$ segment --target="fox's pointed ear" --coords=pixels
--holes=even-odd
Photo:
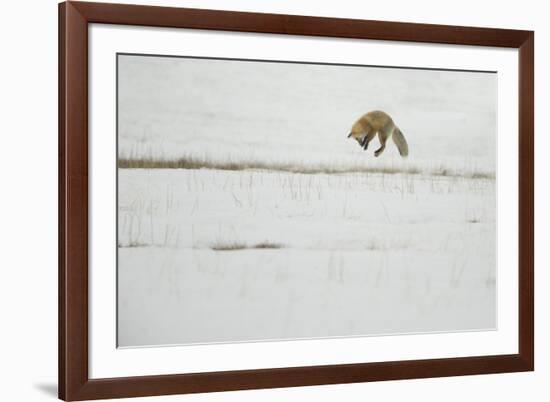
[[[350,132],[347,137],[348,138],[350,138],[352,135],[352,133]]]

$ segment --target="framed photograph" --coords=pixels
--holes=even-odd
[[[534,203],[534,32],[526,31],[81,2],[59,4],[59,397],[65,401],[526,371],[534,370],[533,257]]]

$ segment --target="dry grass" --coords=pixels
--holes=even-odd
[[[256,244],[251,248],[260,249],[279,249],[284,247],[282,244],[266,242],[263,242]]]
[[[121,248],[133,248],[148,247],[149,245],[147,244],[135,241],[131,241],[131,242],[125,244],[121,243],[118,244],[118,247]]]
[[[247,248],[247,245],[244,243],[240,243],[234,242],[236,243],[219,243],[212,246],[211,247],[212,250],[219,251],[229,251],[242,250]]]
[[[472,179],[488,179],[492,180],[495,179],[495,174],[490,172],[476,171],[470,171],[462,172],[464,171],[459,172],[445,167],[441,167],[434,168],[426,172],[428,174],[433,176],[450,177],[456,177]]]
[[[395,174],[400,173],[419,174],[420,170],[414,167],[402,169],[403,168],[383,167],[341,166],[331,166],[327,165],[319,166],[302,166],[291,163],[261,161],[257,160],[253,161],[216,161],[192,157],[187,157],[175,159],[157,159],[147,157],[129,159],[123,158],[119,158],[118,163],[118,167],[122,169],[208,169],[238,171],[249,170],[266,170],[292,173],[315,174],[362,173],[380,173]]]
[[[187,156],[182,158],[172,159],[160,159],[151,157],[133,158],[118,158],[118,167],[122,169],[206,169],[235,171],[254,170],[261,170],[308,174],[334,174],[357,173],[390,174],[405,174],[414,175],[425,174],[434,176],[457,177],[477,179],[495,179],[494,173],[478,171],[464,172],[453,171],[445,168],[439,168],[423,171],[417,167],[360,166],[316,165],[299,165],[291,163],[255,160],[247,161],[217,161],[204,158]]]
[[[494,173],[478,172],[473,172],[469,177],[473,179],[494,179],[496,178]]]
[[[244,243],[236,242],[231,243],[219,243],[212,246],[211,245],[211,249],[215,251],[233,251],[249,249],[278,249],[283,248],[283,245],[275,243],[263,242],[251,245],[248,245]]]

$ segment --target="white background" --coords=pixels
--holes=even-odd
[[[0,367],[3,380],[2,399],[34,401],[55,399],[57,372],[57,40],[57,7],[54,1],[35,0],[31,2],[2,4],[2,13],[6,18],[1,26],[2,54],[0,81],[2,109],[2,144],[0,148],[0,164],[3,189],[0,201],[2,247],[1,264],[3,276],[0,282],[1,312],[3,319],[1,335],[2,351]],[[330,386],[154,398],[146,400],[214,401],[297,400],[325,401],[334,400],[358,401],[367,398],[393,400],[462,401],[466,399],[479,400],[487,399],[505,401],[523,399],[533,401],[546,400],[549,392],[547,380],[550,374],[549,346],[543,342],[550,336],[550,318],[544,307],[550,305],[549,292],[544,287],[550,280],[550,274],[543,268],[549,264],[544,239],[550,234],[544,224],[548,221],[548,211],[542,208],[550,202],[544,183],[544,172],[550,168],[540,150],[548,147],[548,138],[539,134],[548,131],[550,121],[544,112],[549,106],[548,94],[538,90],[536,95],[537,165],[537,268],[537,352],[536,373],[529,373]],[[543,2],[525,1],[518,3],[463,1],[459,3],[388,1],[369,7],[365,2],[343,1],[224,1],[179,1],[145,2],[152,4],[357,18],[532,29],[536,31],[537,89],[550,87],[549,79],[542,72],[550,70],[548,51],[550,34]]]

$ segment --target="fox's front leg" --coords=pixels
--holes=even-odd
[[[367,150],[368,146],[370,142],[374,137],[376,133],[377,132],[371,131],[369,131],[363,138],[360,144],[363,149],[363,150]]]

